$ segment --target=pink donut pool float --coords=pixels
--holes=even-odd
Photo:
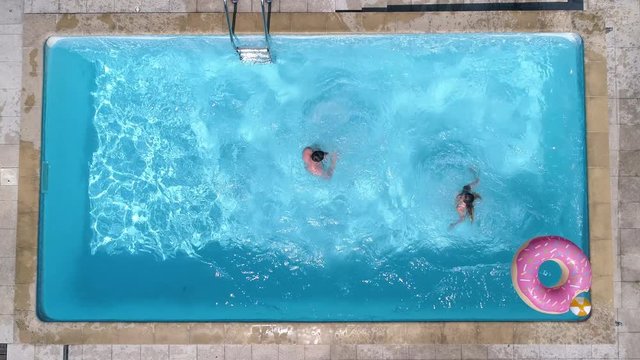
[[[513,284],[519,296],[532,308],[540,312],[550,314],[562,314],[569,311],[573,299],[578,295],[589,290],[591,285],[592,274],[589,260],[579,247],[572,242],[560,236],[542,236],[534,238],[527,242],[516,252],[512,264],[512,278]],[[552,287],[547,287],[543,285],[538,277],[539,268],[545,261],[553,261],[560,266],[562,274],[558,283]]]

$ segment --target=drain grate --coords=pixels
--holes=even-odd
[[[0,360],[7,360],[7,344],[0,344]]]

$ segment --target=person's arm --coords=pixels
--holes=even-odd
[[[458,221],[455,222],[450,224],[449,227],[449,229],[453,229],[456,226],[461,223],[465,220],[465,216],[463,215],[461,215],[458,220]]]
[[[472,174],[473,174],[475,178],[473,182],[469,183],[468,186],[472,188],[478,184],[479,182],[480,181],[478,172],[473,168],[470,167],[469,169]]]

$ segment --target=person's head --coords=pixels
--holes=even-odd
[[[468,207],[472,205],[475,199],[475,195],[469,192],[465,192],[463,196],[463,200],[464,202]]]
[[[471,190],[471,189],[470,185],[466,185],[464,186],[463,187],[463,192],[470,192]]]
[[[327,153],[324,152],[319,150],[315,150],[311,155],[311,159],[315,162],[322,162],[324,158],[324,157]]]

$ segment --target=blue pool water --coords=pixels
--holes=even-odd
[[[572,315],[543,315],[527,307],[512,288],[510,270],[513,254],[528,238],[551,233],[569,238],[588,253],[583,58],[582,41],[572,34],[469,35],[274,37],[274,65],[253,65],[239,62],[226,37],[51,38],[46,49],[43,158],[38,295],[38,315],[45,320],[190,321],[240,320],[301,321],[576,320]],[[301,150],[312,143],[340,155],[334,177],[329,181],[308,175],[301,160]],[[469,167],[480,172],[475,223],[466,222],[451,230],[447,226],[457,218],[453,199],[463,185],[473,180]]]

